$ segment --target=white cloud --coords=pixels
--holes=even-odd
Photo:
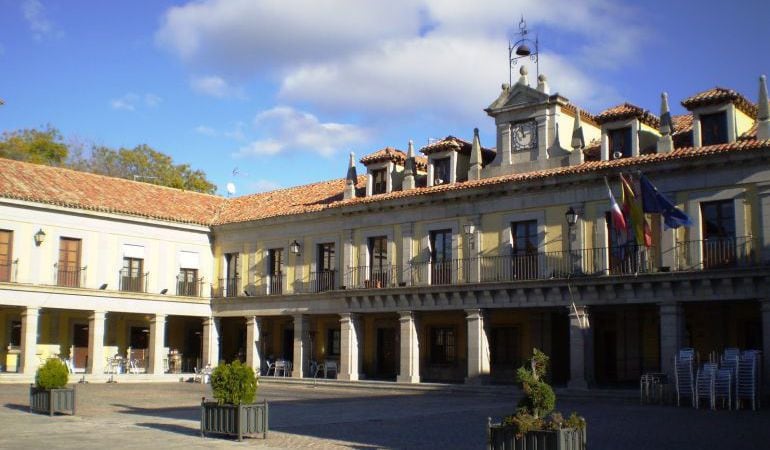
[[[231,72],[246,71],[285,64],[291,65],[299,61],[317,61],[366,47],[370,43],[382,38],[394,37],[407,32],[416,32],[418,28],[418,16],[402,13],[414,1],[410,0],[392,0],[388,2],[362,2],[358,0],[341,0],[334,2],[269,0],[257,2],[250,0],[203,0],[167,9],[155,41],[185,61],[196,66],[221,68]]]
[[[610,69],[633,60],[644,40],[639,19],[632,7],[607,0],[488,0],[481,3],[464,0],[402,0],[382,2],[296,0],[291,2],[276,0],[201,0],[168,9],[156,34],[156,42],[191,66],[214,73],[205,89],[210,95],[223,96],[229,86],[222,77],[244,80],[260,79],[279,86],[278,98],[284,103],[320,112],[354,111],[370,118],[387,114],[403,117],[436,114],[462,120],[482,115],[481,109],[498,95],[500,84],[508,79],[506,46],[509,38],[517,38],[519,12],[526,12],[530,31],[538,31],[541,43],[541,70],[549,76],[551,88],[586,107],[598,109],[605,100],[615,101],[616,95],[597,74],[597,68]],[[544,45],[547,40],[561,44],[562,48]],[[533,69],[530,82],[537,83]],[[267,141],[262,148],[274,148]]]
[[[38,0],[24,0],[21,4],[21,9],[23,16],[26,21],[33,36],[37,40],[42,40],[43,38],[57,34],[53,24],[48,18],[43,4]]]
[[[140,107],[153,108],[157,108],[163,99],[155,94],[149,93],[141,95],[129,92],[119,98],[111,99],[110,101],[110,105],[114,110],[135,111]]]
[[[193,90],[201,94],[219,98],[245,98],[241,88],[230,86],[228,82],[221,77],[214,75],[210,75],[206,76],[193,77],[190,81],[190,85]]]
[[[254,125],[259,134],[266,137],[255,140],[240,148],[234,157],[241,157],[278,154],[287,151],[302,151],[314,153],[329,157],[338,152],[347,148],[351,145],[365,141],[368,136],[367,130],[355,125],[331,122],[321,122],[315,115],[284,106],[279,106],[259,113],[254,120]]]

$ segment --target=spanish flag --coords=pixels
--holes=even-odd
[[[631,183],[622,173],[620,175],[622,186],[622,200],[624,213],[628,219],[630,229],[631,229],[637,245],[643,245],[649,247],[652,245],[652,239],[650,227],[645,218],[641,201],[641,197],[639,197],[633,188]]]

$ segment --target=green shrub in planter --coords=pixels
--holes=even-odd
[[[268,429],[268,406],[267,401],[254,403],[258,385],[258,381],[252,368],[242,364],[238,360],[230,364],[219,365],[212,373],[210,381],[216,402],[206,402],[205,397],[201,403],[201,437],[209,433],[235,435],[240,441],[243,436],[261,434],[266,438]]]
[[[224,364],[219,366],[214,369],[211,375],[211,383],[213,396],[216,398],[219,404],[230,404],[234,405],[247,404],[254,402],[256,395],[258,385],[258,381],[252,368],[242,364],[238,361],[235,361],[231,364]]]
[[[61,389],[67,386],[69,373],[65,363],[58,359],[49,359],[36,371],[35,382],[35,386],[39,389],[43,389],[47,390],[54,389]]]
[[[74,388],[66,388],[69,372],[66,366],[61,360],[55,359],[50,359],[36,371],[35,384],[30,387],[30,411],[37,412],[47,413],[53,416],[56,413],[66,413],[75,414],[75,392]]]
[[[559,412],[553,412],[556,401],[554,391],[545,381],[549,359],[546,355],[537,349],[533,349],[533,355],[526,365],[518,369],[516,378],[525,395],[518,403],[516,413],[504,418],[502,422],[493,424],[490,417],[487,428],[488,448],[493,450],[504,449],[531,450],[586,450],[586,424],[583,418],[574,413],[566,420]]]

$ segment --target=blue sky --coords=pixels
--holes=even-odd
[[[541,72],[547,75],[552,92],[558,92],[593,113],[626,100],[658,113],[660,91],[669,91],[674,114],[683,112],[679,100],[716,85],[734,88],[756,102],[758,75],[770,73],[770,1],[666,1],[624,2],[600,0],[496,0],[473,2],[465,0],[391,0],[384,2],[297,0],[232,0],[170,1],[0,0],[0,97],[7,103],[0,110],[0,132],[52,124],[73,142],[130,147],[145,143],[205,172],[223,194],[227,181],[236,184],[238,195],[344,176],[349,151],[360,157],[388,145],[404,149],[411,138],[419,149],[430,139],[453,135],[470,139],[473,127],[480,127],[483,145],[494,146],[494,123],[482,110],[498,96],[501,84],[508,79],[507,44],[524,13],[531,32],[537,32],[541,43]]]

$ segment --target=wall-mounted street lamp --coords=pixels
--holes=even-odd
[[[539,77],[539,43],[536,35],[534,40],[527,38],[528,31],[526,23],[522,15],[519,25],[519,40],[513,43],[509,42],[509,84],[512,84],[512,74],[513,68],[521,58],[530,58],[536,65],[537,76]],[[530,45],[534,47],[534,52],[530,46]]]
[[[36,246],[41,246],[44,242],[46,237],[46,233],[41,228],[38,232],[33,235]]]
[[[577,222],[579,217],[578,213],[574,210],[574,208],[570,206],[568,210],[565,212],[565,216],[568,226],[571,228],[575,226]]]
[[[291,253],[297,256],[301,255],[300,254],[301,248],[299,243],[295,240],[290,244],[289,248]]]

